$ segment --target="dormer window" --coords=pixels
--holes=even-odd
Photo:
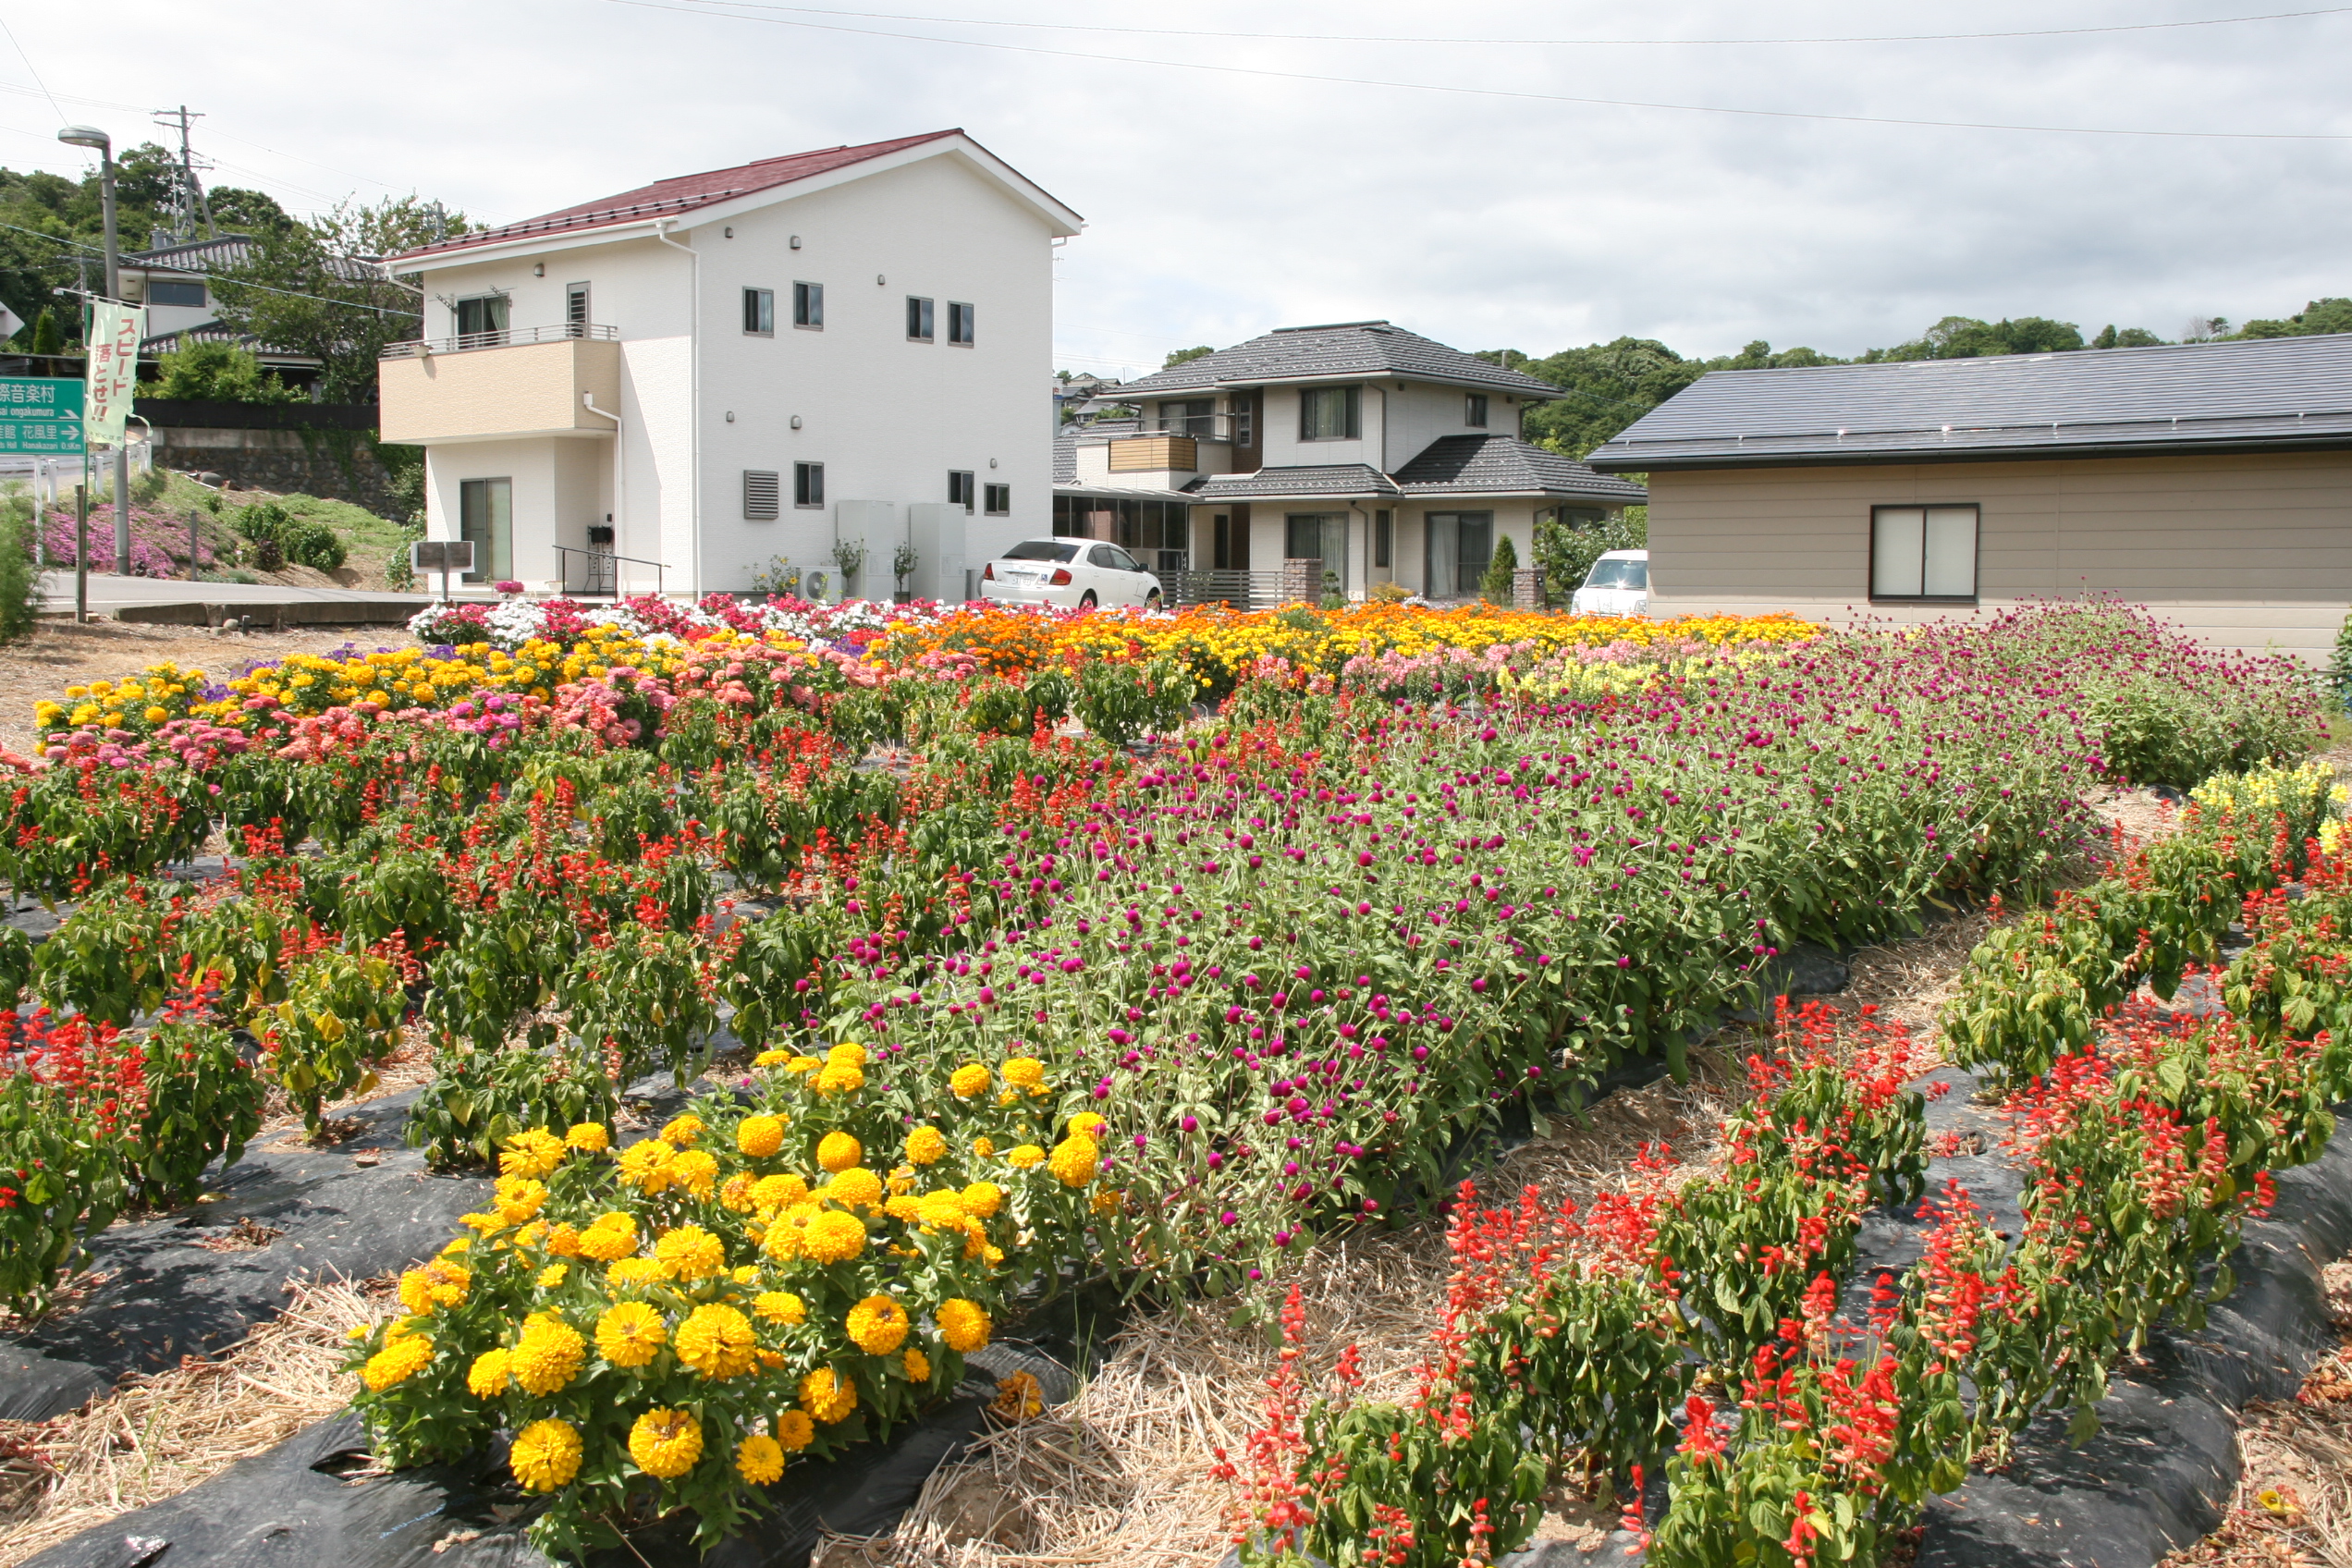
[[[1316,387],[1302,390],[1300,437],[1301,441],[1346,440],[1360,438],[1360,387],[1353,386],[1341,387]]]
[[[1488,422],[1488,395],[1469,392],[1465,397],[1465,407],[1464,421],[1466,426],[1474,428],[1485,428]]]

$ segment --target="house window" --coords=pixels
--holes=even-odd
[[[1471,512],[1430,512],[1425,518],[1425,593],[1433,597],[1457,598],[1475,597],[1491,558],[1493,515],[1490,511]]]
[[[969,512],[975,503],[974,472],[967,471],[949,471],[948,498],[949,503],[963,506]]]
[[[1976,505],[1917,507],[1874,507],[1871,519],[1870,596],[1875,600],[1973,601],[1977,594],[1977,565],[1979,509]]]
[[[1374,514],[1373,541],[1373,567],[1384,569],[1391,567],[1391,511],[1388,509],[1377,509]]]
[[[824,289],[822,284],[797,282],[793,286],[793,324],[796,327],[821,330],[824,324]]]
[[[906,335],[909,340],[929,342],[934,340],[934,301],[930,299],[908,297],[906,300]]]
[[[456,308],[457,330],[462,347],[497,346],[508,326],[508,299],[503,295],[487,295],[459,300]]]
[[[472,544],[474,569],[462,576],[466,582],[504,581],[511,577],[512,514],[511,479],[503,477],[460,481],[459,537]]]
[[[1212,570],[1231,570],[1232,565],[1232,529],[1230,514],[1214,514],[1212,528]]]
[[[773,336],[775,323],[773,289],[746,288],[742,290],[743,331],[746,335]]]
[[[1335,577],[1343,592],[1348,582],[1348,513],[1329,512],[1286,515],[1286,557],[1319,559],[1324,577]]]
[[[748,521],[773,521],[779,517],[780,474],[774,471],[744,471],[742,475],[743,486],[743,516]]]
[[[1255,446],[1254,423],[1254,398],[1247,396],[1235,396],[1230,401],[1233,425],[1233,439],[1236,447],[1246,447]]]
[[[1485,428],[1488,424],[1488,398],[1486,394],[1470,393],[1465,395],[1464,425],[1475,428]]]
[[[590,322],[590,285],[585,282],[575,282],[566,286],[566,326],[572,337],[583,336],[582,330]]]
[[[147,287],[147,303],[155,306],[186,307],[202,308],[206,302],[204,284],[198,282],[151,280]]]
[[[794,473],[794,505],[801,508],[820,508],[825,504],[824,486],[824,464],[813,462],[795,463]]]
[[[1010,485],[1001,484],[989,484],[985,488],[985,512],[989,515],[1009,515],[1011,510]]]
[[[1355,439],[1360,437],[1360,389],[1354,386],[1310,388],[1301,391],[1301,441]]]
[[[974,343],[974,307],[970,304],[950,301],[948,306],[949,321],[949,340],[951,345],[971,346]]]
[[[1215,438],[1214,399],[1191,399],[1182,401],[1164,401],[1160,406],[1163,430],[1168,435],[1207,439]]]

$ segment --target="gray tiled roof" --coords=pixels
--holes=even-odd
[[[1061,485],[1074,484],[1076,481],[1076,451],[1080,435],[1098,436],[1134,432],[1140,428],[1140,421],[1135,419],[1097,419],[1090,422],[1064,423],[1058,428],[1053,446],[1053,483]]]
[[[1588,457],[1592,467],[1610,472],[1824,462],[1909,462],[1950,457],[2093,455],[2352,445],[2352,334],[2148,348],[1799,369],[1714,372],[1663,403]]]
[[[1512,436],[1464,435],[1439,438],[1392,475],[1406,495],[1479,494],[1501,495],[1531,493],[1587,498],[1618,505],[1646,503],[1648,492],[1641,486],[1595,471],[1564,456]]]
[[[1200,502],[1271,498],[1339,498],[1377,495],[1394,496],[1401,492],[1388,476],[1367,464],[1341,464],[1263,468],[1252,473],[1206,476],[1192,482],[1184,488]]]
[[[1558,387],[1518,372],[1508,370],[1384,322],[1361,322],[1329,325],[1279,329],[1242,344],[1127,383],[1117,389],[1121,400],[1295,380],[1353,376],[1429,380],[1541,399],[1558,397]]]
[[[251,259],[257,243],[253,237],[242,234],[223,234],[205,239],[186,241],[164,247],[123,254],[121,261],[125,267],[202,274],[242,266]],[[335,276],[355,281],[375,280],[382,276],[376,266],[363,257],[329,257],[325,265]]]

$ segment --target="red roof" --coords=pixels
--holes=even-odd
[[[857,146],[841,146],[775,157],[731,167],[674,178],[604,198],[415,250],[399,258],[430,256],[534,237],[682,214],[729,200],[963,133],[959,128]]]

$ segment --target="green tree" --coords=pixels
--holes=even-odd
[[[179,346],[159,356],[157,379],[142,389],[146,396],[161,398],[282,405],[303,400],[303,393],[287,386],[274,373],[264,372],[254,355],[233,344],[219,342],[190,342],[183,337]]]
[[[2258,319],[2247,321],[2236,336],[2244,338],[2264,338],[2352,332],[2352,298],[2328,297],[2308,302],[2303,312],[2285,319]]]
[[[1869,350],[1860,357],[1863,362],[1887,362],[2078,350],[2086,346],[2076,324],[2032,316],[2001,320],[1996,324],[1951,314],[1929,328],[1920,338],[1891,348]]]
[[[1494,540],[1488,565],[1479,582],[1480,594],[1489,602],[1503,606],[1513,604],[1514,590],[1514,577],[1518,565],[1515,545],[1509,534],[1500,534]]]
[[[313,221],[260,237],[242,264],[212,275],[219,317],[226,325],[272,344],[314,356],[324,363],[321,381],[327,401],[373,403],[376,394],[376,362],[385,345],[419,337],[421,296],[412,288],[385,276],[374,259],[401,252],[468,229],[467,222],[411,195],[358,207],[347,202]]]
[[[65,351],[66,338],[54,307],[43,307],[30,327],[31,338],[29,352],[38,355],[58,355]]]
[[[43,600],[33,559],[34,533],[38,525],[33,499],[18,484],[0,496],[0,643],[14,643],[29,637],[37,625]]]
[[[1170,351],[1164,360],[1162,369],[1167,369],[1207,356],[1217,351],[1210,346],[1202,345]]]
[[[1608,551],[1647,548],[1647,506],[1635,505],[1602,521],[1579,523],[1552,517],[1538,521],[1535,533],[1533,556],[1543,570],[1547,603],[1555,606],[1567,605],[1596,560]]]
[[[2166,341],[2147,329],[2137,327],[2119,329],[2112,324],[2105,326],[2088,346],[2097,349],[2162,346]]]

